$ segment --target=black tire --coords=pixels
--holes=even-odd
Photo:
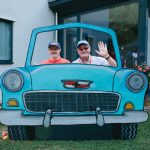
[[[123,123],[125,124],[112,124],[112,128],[113,138],[118,139],[126,140],[130,140],[135,138],[137,133],[137,125],[138,127],[137,123],[125,123],[127,124]]]
[[[27,126],[8,126],[8,131],[9,139],[12,140],[33,140],[34,138],[35,131],[35,127]]]

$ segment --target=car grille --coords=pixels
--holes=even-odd
[[[48,109],[50,109],[55,112],[77,112],[94,111],[98,106],[103,111],[116,111],[119,104],[119,100],[120,98],[118,94],[112,93],[100,93],[94,92],[96,93],[84,92],[85,93],[78,92],[29,92],[24,94],[24,100],[26,107],[28,111],[39,112],[44,112]]]

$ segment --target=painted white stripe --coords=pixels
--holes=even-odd
[[[87,85],[90,83],[88,82],[79,81],[78,84]]]
[[[65,87],[71,88],[75,88],[75,85],[65,85]]]

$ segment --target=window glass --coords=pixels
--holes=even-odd
[[[12,22],[7,21],[3,20],[0,19],[0,63],[11,63],[12,61]]]
[[[63,45],[64,51],[64,55],[62,55],[71,61],[75,60],[77,57],[76,48],[76,44],[79,38],[78,39],[78,34],[79,30],[77,28],[74,28],[70,29],[64,30],[63,35],[63,41],[61,41],[61,44]],[[64,23],[73,23],[77,22],[77,18],[76,16],[74,17],[69,17],[65,19],[64,18]],[[66,53],[66,49],[68,50]]]
[[[132,2],[130,3],[125,3],[104,9],[101,9],[94,11],[93,10],[89,12],[83,13],[78,15],[80,22],[100,26],[107,27],[113,29],[116,33],[119,45],[121,55],[122,59],[123,65],[127,67],[132,68],[137,64],[137,54],[139,50],[138,39],[138,26],[139,18],[138,14],[139,10],[139,2]],[[66,23],[76,21],[73,19],[75,16],[72,17],[64,18],[64,22]],[[95,47],[95,40],[92,44],[92,36],[91,34],[89,38],[89,41],[91,41],[91,45],[94,49]],[[82,37],[80,33],[81,32],[77,32],[78,38],[79,41]],[[86,37],[86,33],[82,33],[84,34],[82,35]],[[68,39],[69,38],[64,39],[67,41]]]
[[[138,42],[137,44],[138,38],[138,7],[139,7],[137,2],[133,2],[135,3],[126,4],[97,11],[81,15],[81,22],[93,24],[100,26],[103,26],[108,27],[112,29],[116,32],[120,49],[120,51],[122,58],[124,61],[124,66],[131,68],[132,68],[137,64],[137,60]]]
[[[70,23],[77,22],[77,17],[75,16],[71,17],[68,17],[64,19],[64,23]]]
[[[77,58],[76,48],[77,38],[77,33],[78,29],[74,28],[69,29],[65,30],[64,35],[65,39],[64,37],[65,50],[65,54],[67,54],[63,56],[67,56],[65,57],[70,60],[71,61],[72,61]],[[68,40],[65,40],[66,39]]]

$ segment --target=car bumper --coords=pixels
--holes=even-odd
[[[16,111],[5,110],[1,110],[0,113],[0,122],[3,124],[8,126],[13,125],[23,125],[32,126],[43,125],[46,127],[48,127],[50,125],[71,125],[90,124],[97,124],[101,126],[105,124],[116,123],[137,123],[146,121],[148,118],[148,113],[143,111],[126,111],[122,114],[124,115],[113,115],[105,116],[101,114],[99,117],[99,119],[95,116],[62,116],[48,117],[48,114],[44,116],[23,116],[21,111],[16,110]],[[51,119],[48,119],[49,118]]]

